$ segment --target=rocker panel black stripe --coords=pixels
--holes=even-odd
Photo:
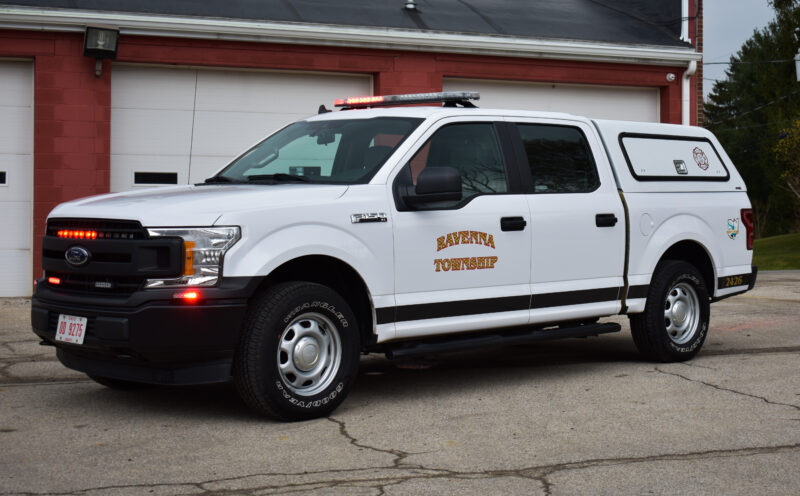
[[[621,288],[617,287],[607,288],[552,293],[528,296],[524,295],[519,296],[431,303],[425,304],[407,305],[396,307],[385,307],[376,309],[377,325],[397,322],[493,313],[544,308],[619,300]]]
[[[573,291],[533,295],[532,309],[537,309],[580,304],[619,300],[620,287],[608,288]]]
[[[642,298],[646,298],[648,294],[649,290],[649,285],[639,285],[635,286],[631,286],[629,289],[627,298],[630,299]]]
[[[523,310],[528,310],[530,303],[530,296],[521,296],[505,297],[437,303],[410,305],[396,307],[396,322],[460,316]]]

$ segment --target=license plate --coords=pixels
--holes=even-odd
[[[83,343],[86,331],[87,323],[88,319],[84,317],[73,316],[60,313],[55,337],[56,341],[61,341],[79,345]]]

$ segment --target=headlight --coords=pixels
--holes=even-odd
[[[240,227],[176,228],[148,228],[149,237],[179,237],[183,239],[185,248],[184,267],[182,276],[171,279],[148,279],[144,288],[199,286],[212,286],[217,283],[222,272],[222,262],[226,251],[240,239]]]

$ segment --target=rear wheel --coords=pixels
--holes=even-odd
[[[327,415],[344,400],[356,377],[360,350],[359,333],[354,315],[347,304],[337,293],[322,285],[302,282],[280,284],[258,295],[254,300],[235,359],[234,377],[238,391],[245,402],[258,413],[282,420],[303,420]]]
[[[710,306],[708,292],[702,277],[698,270],[691,264],[681,261],[668,260],[659,264],[652,279],[644,312],[630,316],[631,329],[634,341],[640,352],[650,359],[665,362],[683,361],[691,358],[699,352],[707,335],[710,315]]]

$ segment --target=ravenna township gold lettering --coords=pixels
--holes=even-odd
[[[495,264],[498,260],[498,256],[492,256],[488,257],[474,257],[454,258],[434,259],[435,271],[437,272],[446,271],[444,272],[466,270],[472,270],[493,269]]]
[[[495,249],[493,235],[482,232],[474,231],[459,231],[446,234],[437,238],[437,252],[452,246],[467,244],[477,244],[486,246]]]

